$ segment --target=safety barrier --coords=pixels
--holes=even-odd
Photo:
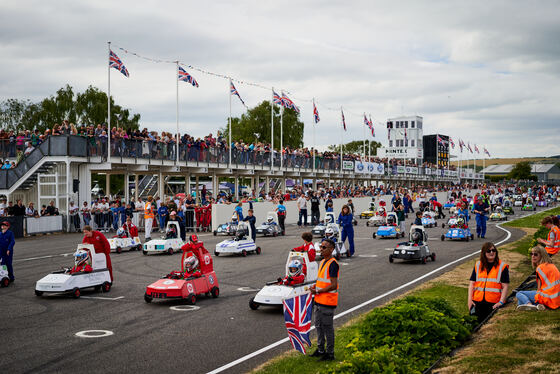
[[[57,216],[45,216],[34,218],[36,217],[29,217],[25,218],[26,229],[27,235],[33,235],[47,233],[58,232],[62,232],[64,228],[64,215],[59,215]]]

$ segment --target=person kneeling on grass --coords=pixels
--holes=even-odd
[[[557,267],[553,264],[546,250],[542,246],[538,245],[531,249],[532,267],[536,268],[537,284],[537,291],[521,291],[517,292],[516,296],[518,300],[518,310],[545,310],[546,308],[557,309],[560,307],[560,272]]]

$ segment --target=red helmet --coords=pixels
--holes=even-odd
[[[9,229],[11,225],[10,224],[8,221],[3,221],[0,225],[1,226],[7,226]]]
[[[192,234],[190,237],[190,241],[194,243],[196,243],[198,240],[198,238],[196,234]]]

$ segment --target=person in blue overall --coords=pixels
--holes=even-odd
[[[12,282],[15,280],[13,272],[12,262],[13,256],[13,248],[15,244],[15,238],[13,232],[9,230],[10,222],[5,221],[0,224],[1,229],[0,234],[0,254],[3,264],[6,265],[10,282]]]
[[[350,257],[354,256],[354,235],[353,222],[353,216],[348,206],[344,204],[338,218],[338,222],[342,227],[341,243],[345,242],[346,238],[348,238],[349,244],[349,249]]]
[[[118,202],[117,202],[113,204],[110,209],[112,217],[112,226],[115,231],[118,229],[119,225],[119,207],[120,203]]]
[[[477,202],[475,203],[473,211],[476,215],[475,220],[476,218],[476,225],[477,237],[481,238],[485,238],[486,230],[486,224],[487,218],[486,214],[488,213],[489,209],[489,205],[485,202],[481,196],[479,196]]]
[[[158,209],[158,213],[159,223],[160,230],[164,230],[169,212],[168,207],[164,204],[162,203]]]

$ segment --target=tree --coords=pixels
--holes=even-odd
[[[264,101],[257,106],[248,110],[241,118],[231,117],[232,133],[232,141],[242,141],[248,143],[260,141],[266,143],[270,143],[271,137],[271,110],[269,101]],[[285,109],[283,115],[283,145],[293,148],[299,148],[303,146],[303,136],[304,126],[303,122],[299,121],[299,114],[291,109]],[[278,106],[274,105],[274,144],[275,148],[279,148],[280,144],[280,110]],[[229,127],[228,125],[221,130],[227,140]]]
[[[360,140],[356,140],[345,144],[343,144],[343,151],[345,154],[352,153],[360,154],[364,153],[363,144],[364,142]],[[377,155],[377,147],[381,147],[381,143],[375,141],[369,140],[365,140],[365,152],[367,156],[369,144],[371,141],[371,152],[372,156]],[[336,145],[331,145],[328,147],[329,151],[338,152],[340,151],[340,144]]]
[[[82,93],[77,94],[75,105],[77,117],[81,124],[92,125],[106,123],[107,113],[107,96],[105,92],[101,91],[97,88],[90,86]],[[137,129],[139,125],[140,114],[134,114],[130,119],[130,110],[124,109],[120,106],[115,104],[113,98],[111,98],[111,123],[112,127],[121,127],[127,129]]]
[[[528,161],[524,161],[516,164],[513,168],[508,175],[509,180],[510,179],[519,180],[523,180],[530,179],[531,177],[531,166],[529,162]]]

